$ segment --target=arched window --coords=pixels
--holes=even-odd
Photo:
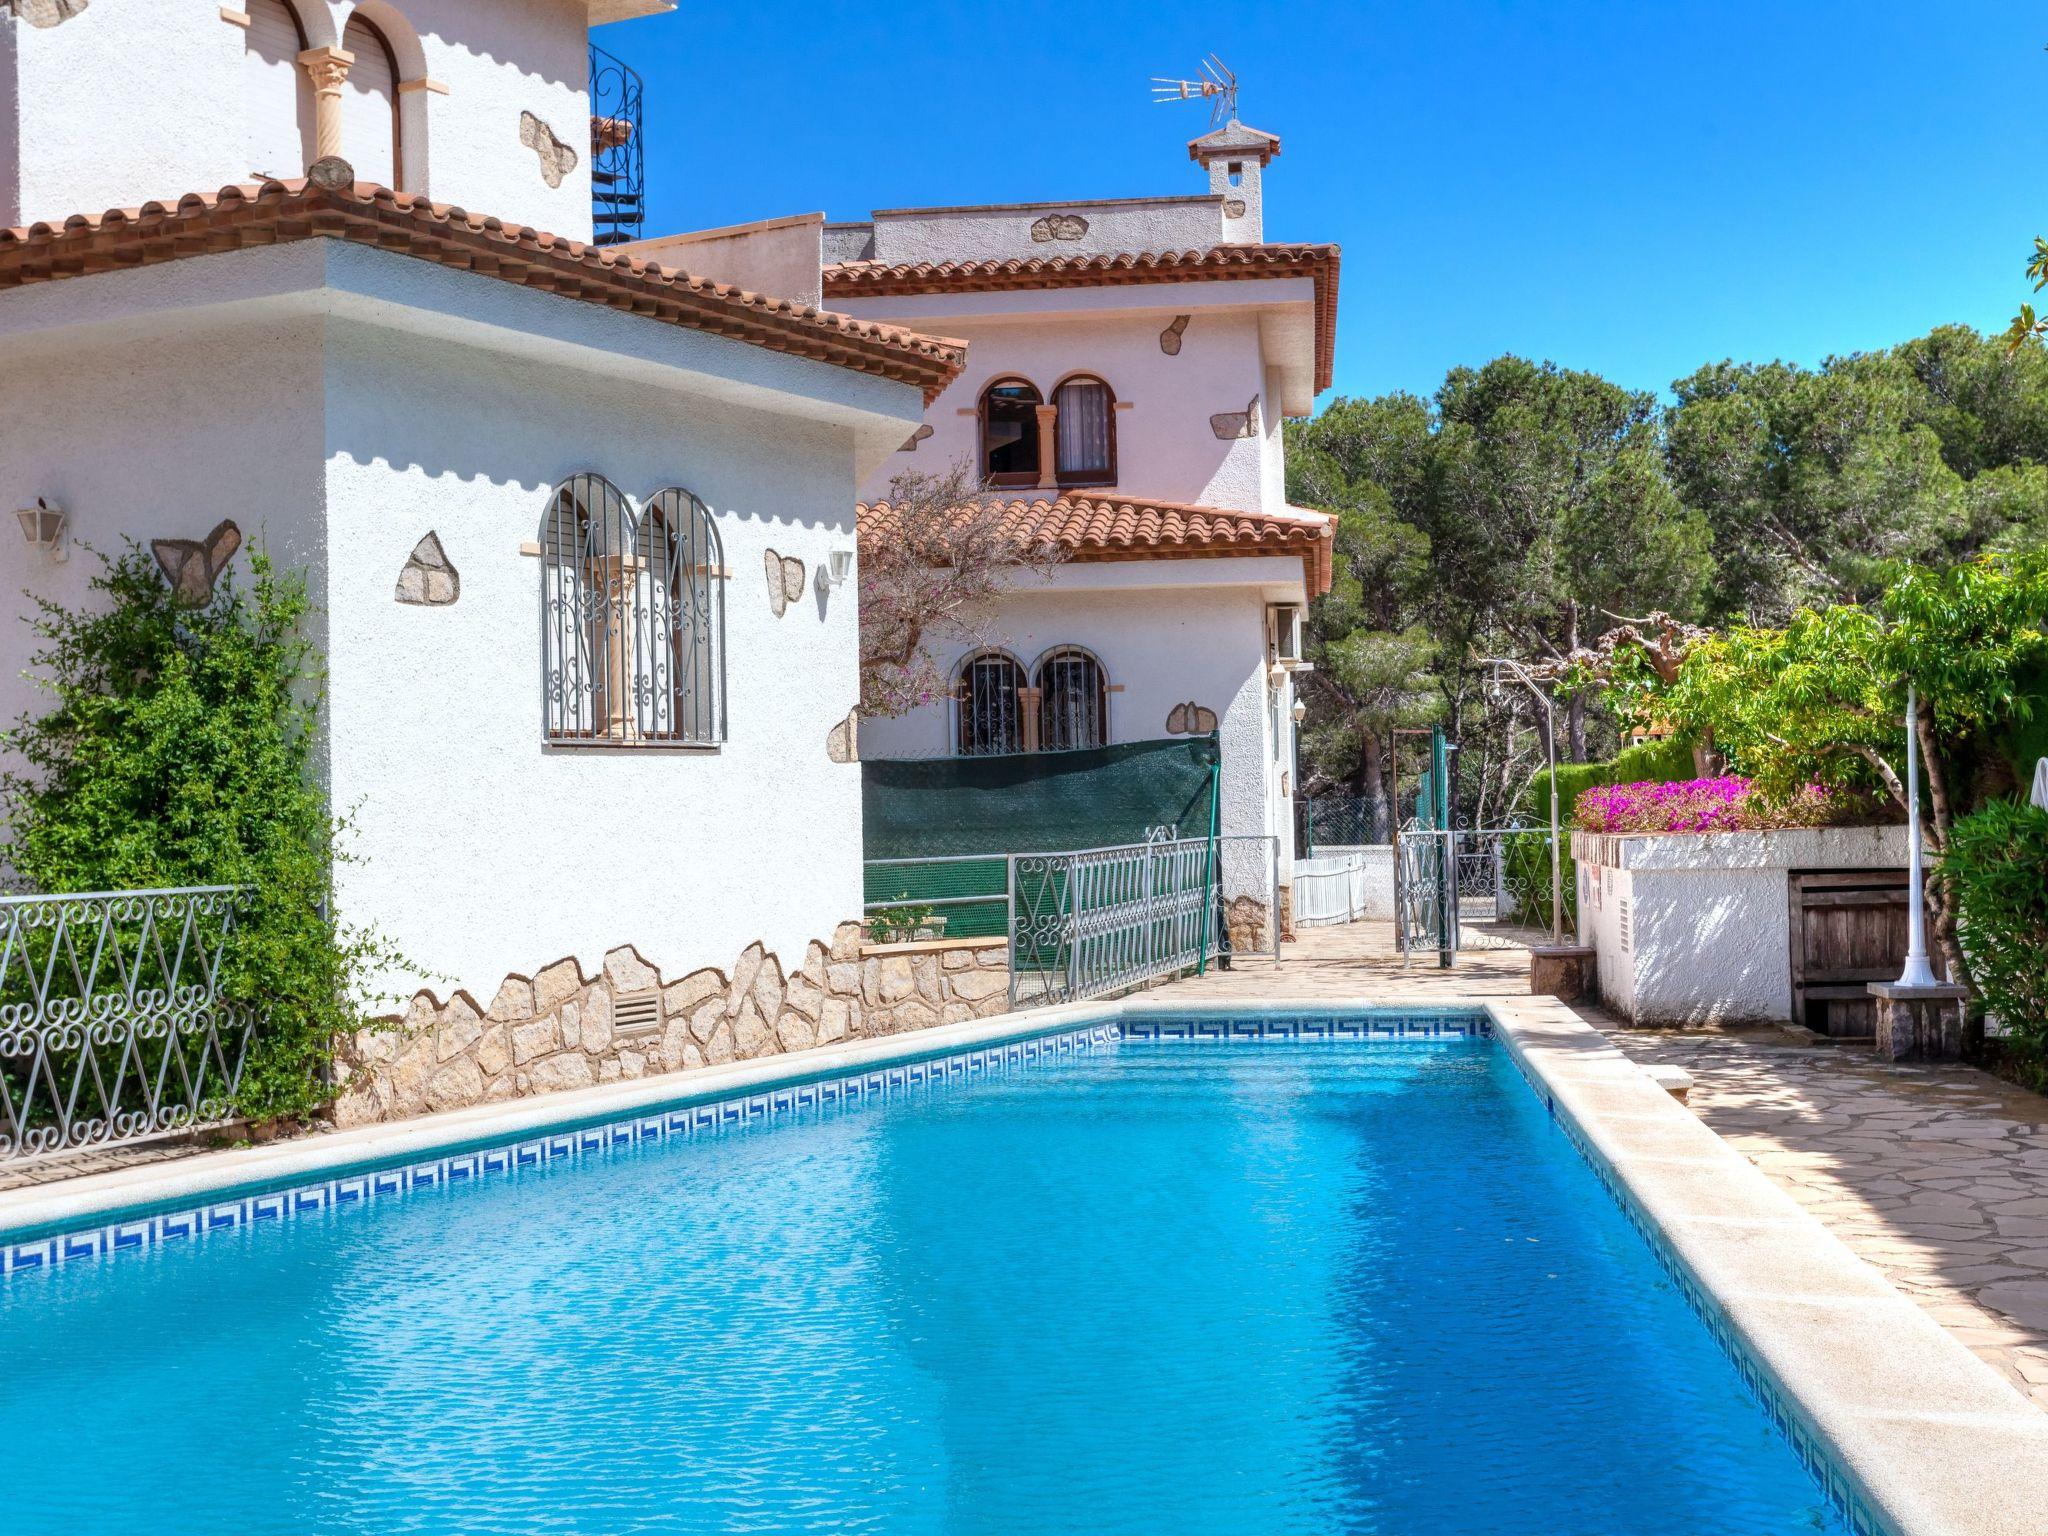
[[[988,386],[982,398],[983,471],[989,483],[996,485],[1035,485],[1040,479],[1040,434],[1037,408],[1043,401],[1037,389],[1022,379],[1003,379]]]
[[[248,175],[281,179],[301,177],[315,156],[314,102],[311,83],[297,56],[309,46],[297,15],[286,0],[248,0],[241,88],[246,166],[241,169]]]
[[[1022,694],[1025,684],[1024,668],[1014,659],[1000,652],[981,652],[969,658],[961,667],[958,682],[958,750],[961,755],[992,755],[1020,752],[1023,748]]]
[[[402,190],[398,121],[398,66],[393,52],[383,33],[364,17],[354,16],[343,30],[341,47],[355,56],[342,88],[341,129],[343,153],[355,169],[358,181]]]
[[[552,495],[541,527],[544,732],[549,741],[564,744],[641,745],[711,745],[723,740],[725,725],[722,664],[722,598],[709,585],[720,578],[715,527],[701,503],[685,491],[663,491],[637,520],[622,493],[600,476],[582,473],[562,483]]]
[[[662,675],[657,681],[651,733],[673,741],[701,745],[722,742],[726,736],[726,692],[724,684],[724,594],[722,546],[711,511],[689,491],[670,487],[653,496],[644,515],[639,544],[646,559],[645,591],[651,656],[657,657]]]
[[[1094,656],[1076,647],[1062,647],[1047,654],[1038,664],[1037,685],[1040,693],[1038,743],[1043,750],[1065,750],[1104,746],[1107,742],[1107,688],[1103,670]]]
[[[1115,484],[1116,459],[1114,398],[1108,386],[1099,378],[1078,376],[1061,383],[1055,391],[1056,419],[1056,477],[1061,486]]]

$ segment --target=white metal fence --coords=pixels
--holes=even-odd
[[[1294,860],[1292,881],[1293,919],[1297,926],[1323,926],[1362,920],[1391,920],[1395,913],[1393,849],[1385,844],[1320,849],[1311,857]]]

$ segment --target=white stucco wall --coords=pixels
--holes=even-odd
[[[486,1001],[501,979],[572,953],[591,971],[610,947],[631,942],[669,975],[732,962],[758,939],[790,963],[859,909],[859,769],[826,760],[826,735],[857,699],[855,601],[850,587],[771,616],[761,558],[769,546],[815,571],[833,549],[851,549],[855,476],[915,423],[922,400],[915,388],[351,245],[311,241],[0,293],[0,498],[9,510],[42,495],[70,510],[77,537],[111,548],[120,535],[198,537],[229,515],[286,561],[311,569],[331,682],[322,772],[335,804],[357,824],[338,892],[345,919],[376,922],[443,992],[464,986]],[[635,499],[672,484],[694,490],[718,516],[727,567],[729,744],[710,754],[551,751],[541,744],[538,561],[521,554],[557,481],[581,469],[605,474]],[[28,706],[24,588],[67,605],[86,601],[90,558],[31,568],[9,518],[0,553],[0,704],[11,718]],[[459,603],[416,609],[393,601],[401,565],[431,529],[462,576]]]
[[[477,990],[571,952],[593,970],[607,949],[629,941],[670,976],[702,964],[728,965],[755,939],[790,959],[859,910],[859,770],[826,761],[826,734],[857,698],[855,609],[849,589],[820,602],[813,589],[778,621],[770,612],[761,562],[767,547],[816,567],[852,541],[851,448],[841,432],[776,422],[703,400],[452,352],[369,327],[335,326],[327,350],[327,480],[332,534],[332,783],[337,804],[355,806],[368,863],[342,872],[343,909],[375,914],[412,958]],[[551,487],[581,470],[603,473],[636,501],[670,484],[694,490],[716,514],[732,579],[726,592],[730,742],[717,753],[547,749],[541,735],[539,565],[519,544],[536,538]],[[462,576],[461,601],[447,608],[396,605],[391,589],[412,546],[431,528]]]
[[[925,413],[934,433],[910,451],[900,451],[863,483],[864,499],[886,496],[890,478],[905,471],[939,472],[955,461],[979,462],[979,400],[988,383],[1011,376],[1027,379],[1046,397],[1072,373],[1093,373],[1104,380],[1116,396],[1117,484],[1108,488],[1082,488],[1081,494],[1117,494],[1235,509],[1280,512],[1285,503],[1278,414],[1267,392],[1267,368],[1259,320],[1241,302],[1254,285],[1209,283],[1092,290],[845,301],[847,311],[964,339],[970,344],[966,369]],[[1258,436],[1218,440],[1210,426],[1210,415],[1244,410],[1256,396],[1265,428]],[[1180,313],[1191,314],[1178,355],[1168,356],[1159,347],[1160,332]],[[1008,493],[1023,496],[1038,494],[1026,487]]]
[[[1793,870],[1902,869],[1908,860],[1904,827],[1807,829],[1772,832],[1608,837],[1573,834],[1573,856],[1578,864],[1580,941],[1595,947],[1601,999],[1610,1010],[1638,1024],[1786,1022],[1792,1019],[1789,878]]]
[[[882,210],[873,215],[872,240],[874,258],[889,263],[905,263],[1087,255],[1118,252],[1205,249],[1224,239],[1223,196],[1195,193],[1165,197]],[[1033,239],[1033,226],[1058,216],[1066,233],[1060,238]],[[1198,188],[1208,179],[1202,168],[1189,164],[1189,181]]]
[[[251,167],[240,106],[246,30],[223,19],[221,0],[101,0],[65,23],[45,30],[1,18],[0,91],[20,117],[17,135],[0,134],[0,154],[19,164],[0,172],[0,224],[18,224],[210,191],[267,169],[294,176],[305,167]],[[313,46],[333,45],[356,10],[382,24],[405,78],[432,78],[448,90],[405,93],[401,99],[411,189],[498,218],[584,239],[591,233],[587,75],[588,10],[583,0],[363,0],[290,0]],[[520,143],[520,111],[531,110],[577,151],[578,162],[556,188],[545,185],[535,153]]]
[[[92,601],[90,582],[102,567],[87,548],[75,548],[61,565],[25,549],[12,510],[42,498],[69,511],[72,540],[118,557],[125,539],[202,538],[223,518],[234,518],[250,546],[263,543],[281,563],[309,567],[316,587],[325,581],[325,540],[320,517],[320,321],[297,315],[273,321],[213,325],[139,347],[112,336],[87,345],[61,337],[0,338],[0,655],[0,722],[47,709],[49,699],[23,675],[38,644],[28,625],[37,597],[74,610]],[[30,291],[0,296],[0,316],[21,305]],[[324,614],[313,615],[313,636],[324,643]],[[238,575],[247,571],[246,551],[233,563]]]
[[[1283,835],[1282,882],[1292,802],[1280,794],[1280,775],[1291,762],[1291,688],[1276,696],[1267,687],[1265,664],[1265,605],[1292,580],[1299,594],[1300,562],[1274,557],[1268,559],[1080,564],[1057,567],[1049,578],[1031,577],[1001,603],[991,620],[991,639],[1031,671],[1044,654],[1060,646],[1078,645],[1098,657],[1108,683],[1108,737],[1111,744],[1162,739],[1174,705],[1192,701],[1217,712],[1222,753],[1219,829],[1225,836]],[[954,750],[952,706],[941,700],[898,718],[863,721],[860,750],[869,758],[943,756]],[[1233,889],[1263,894],[1269,879],[1263,856],[1249,848],[1233,852],[1226,869]],[[952,640],[936,651],[949,675],[973,648]]]

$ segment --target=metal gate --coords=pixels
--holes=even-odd
[[[1549,941],[1551,880],[1547,832],[1516,828],[1445,831],[1404,827],[1396,844],[1396,923],[1401,950],[1407,959],[1434,954],[1447,965],[1462,951],[1517,948]]]

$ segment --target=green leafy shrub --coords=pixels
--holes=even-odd
[[[1956,821],[1938,876],[1950,886],[1956,901],[1959,931],[1979,992],[1990,1011],[2012,1031],[2013,1043],[2032,1063],[2037,1077],[2048,1055],[2048,812],[2019,801],[1995,800]]]
[[[304,575],[278,572],[262,551],[252,551],[252,579],[246,592],[225,576],[204,607],[179,606],[150,556],[133,546],[92,580],[104,603],[79,614],[41,601],[36,683],[55,698],[47,713],[23,719],[4,739],[29,767],[0,779],[10,840],[5,858],[21,881],[44,893],[211,884],[253,886],[222,956],[222,996],[252,1006],[260,1019],[235,1107],[250,1118],[303,1117],[326,1099],[323,1080],[336,1035],[360,1023],[353,1004],[371,971],[404,963],[373,933],[340,931],[326,915],[339,826],[309,773],[325,676],[318,656],[299,630],[309,606]]]

